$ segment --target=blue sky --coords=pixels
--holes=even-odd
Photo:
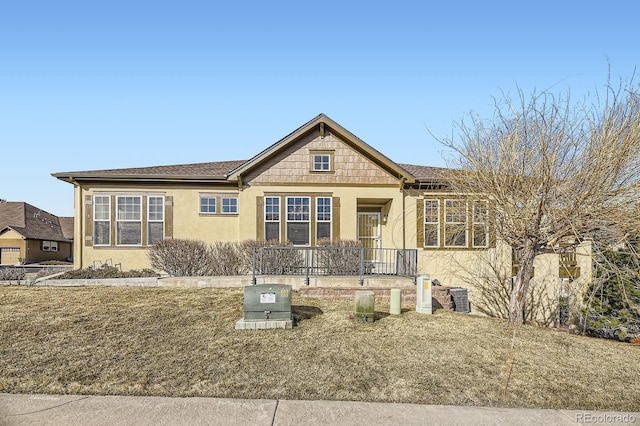
[[[635,0],[603,1],[421,1],[367,2],[241,1],[30,1],[0,2],[0,199],[24,201],[60,216],[73,216],[73,187],[50,176],[57,172],[248,159],[320,113],[326,114],[396,162],[444,166],[441,146],[428,131],[439,137],[451,135],[452,123],[472,111],[488,119],[492,113],[493,97],[517,88],[559,91],[570,89],[575,97],[604,85],[610,66],[613,78],[629,79],[640,62],[640,4]]]

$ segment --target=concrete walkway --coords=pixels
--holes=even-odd
[[[67,425],[232,425],[266,426],[287,425],[329,425],[333,426],[362,425],[511,425],[549,425],[640,424],[640,412],[630,413],[537,409],[510,409],[486,407],[448,406],[328,401],[250,400],[206,398],[195,397],[190,398],[104,396],[64,395],[34,395],[0,394],[0,426]]]

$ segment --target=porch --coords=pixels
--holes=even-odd
[[[358,277],[359,286],[364,284],[364,278],[373,276],[404,277],[411,278],[414,283],[417,276],[417,249],[403,249],[356,247],[255,247],[253,251],[252,270],[252,283],[256,284],[258,276],[303,276],[306,285],[310,285],[311,277],[341,276],[346,277]]]

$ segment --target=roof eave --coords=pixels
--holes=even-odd
[[[131,182],[183,182],[206,183],[216,182],[223,183],[228,183],[231,181],[224,176],[194,176],[148,175],[144,176],[136,175],[61,175],[53,174],[53,176],[60,180],[74,184],[81,181],[86,182],[106,182],[120,182],[124,181]]]

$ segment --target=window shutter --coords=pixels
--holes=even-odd
[[[164,227],[165,239],[173,239],[173,196],[165,196],[165,200],[164,213],[165,214],[164,221]]]
[[[416,222],[417,227],[416,232],[417,247],[424,248],[424,199],[418,199],[416,205]]]
[[[340,239],[340,197],[332,197],[332,218],[331,216],[332,222],[332,240],[336,240]]]
[[[84,238],[84,246],[88,247],[92,246],[93,230],[93,197],[90,195],[85,195],[84,204]]]
[[[256,199],[256,240],[265,240],[264,225],[264,196],[257,196]]]

